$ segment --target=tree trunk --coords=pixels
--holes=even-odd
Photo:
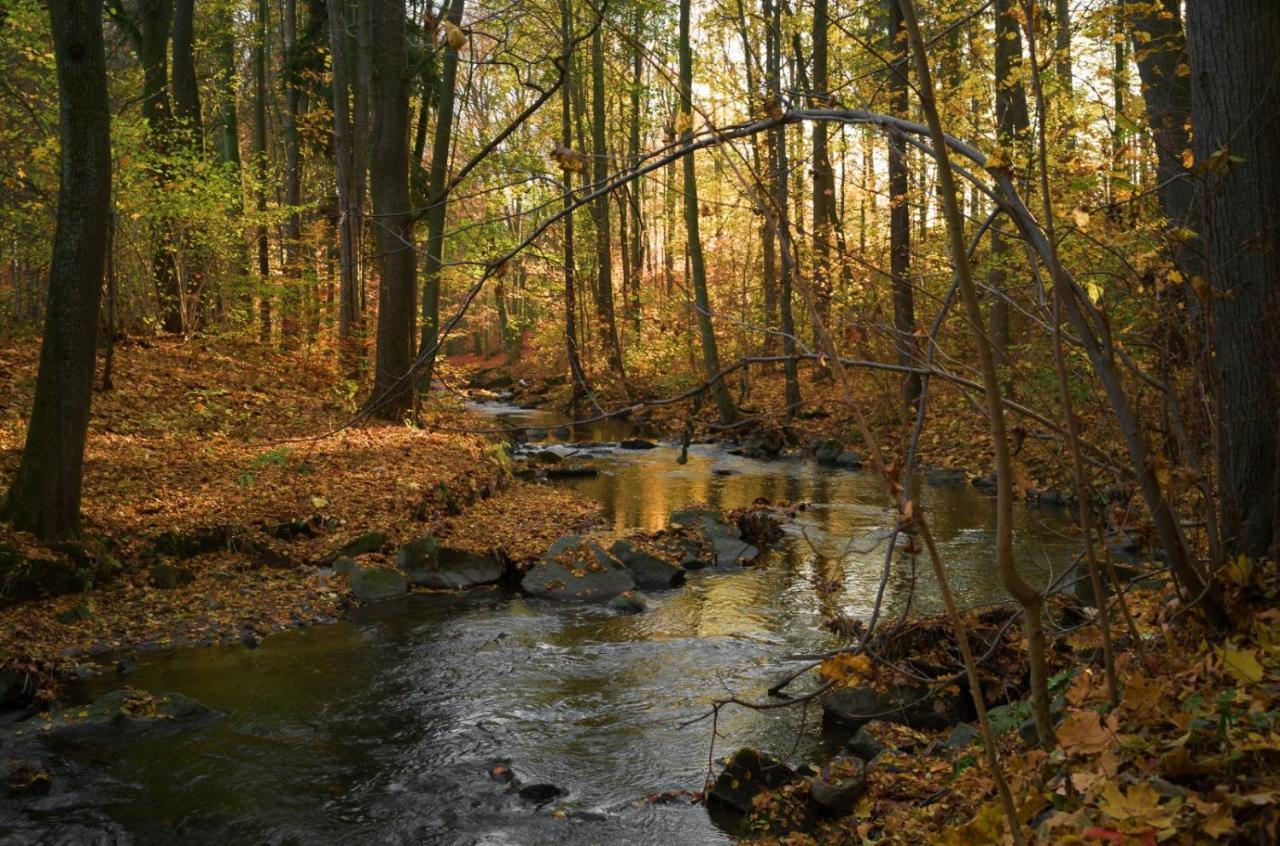
[[[895,344],[899,366],[912,366],[916,360],[914,294],[910,273],[911,246],[910,231],[910,209],[908,204],[909,178],[905,140],[894,130],[889,135],[890,256]],[[901,117],[908,117],[908,46],[905,37],[900,34],[903,28],[902,11],[898,0],[887,0],[889,8],[888,48],[892,57],[888,86],[891,113]],[[921,381],[918,373],[904,376],[902,388],[904,403],[908,411],[913,413],[921,391]]]
[[[629,232],[629,247],[632,278],[626,308],[638,341],[641,330],[641,283],[645,256],[642,205],[644,182],[642,178],[631,183],[627,192],[630,221]],[[644,6],[637,3],[634,13],[633,40],[633,66],[630,96],[630,117],[628,146],[630,166],[637,168],[641,151],[641,122],[644,46]]]
[[[769,130],[770,178],[772,191],[771,220],[765,221],[772,232],[778,248],[779,281],[778,300],[784,367],[786,413],[789,417],[798,410],[801,403],[797,364],[795,360],[796,340],[792,303],[793,276],[795,267],[795,253],[790,224],[787,141],[785,127],[779,126]],[[781,4],[772,0],[762,0],[762,10],[766,25],[766,75],[770,110],[782,109],[781,80]],[[766,250],[772,245],[766,239]]]
[[[355,25],[350,0],[329,0],[330,32],[334,121],[334,139],[339,257],[338,314],[338,353],[340,369],[345,373],[355,372],[359,359],[356,332],[360,322],[357,297],[356,253],[359,218],[358,206],[359,198],[355,196],[355,172],[358,165],[355,159],[354,128],[352,124],[350,102],[350,64],[348,29]]]
[[[615,316],[611,256],[609,194],[602,194],[592,202],[596,247],[597,280],[596,293],[596,307],[599,336],[611,368],[629,394]],[[609,176],[609,165],[605,123],[606,113],[602,24],[594,28],[591,41],[592,81],[592,127],[593,180],[596,186],[604,184]]]
[[[219,113],[217,142],[219,158],[228,170],[233,183],[234,194],[231,200],[230,218],[238,225],[244,225],[244,207],[242,193],[242,161],[240,147],[237,94],[239,81],[234,16],[229,8],[222,12],[219,26],[221,33],[217,46],[220,79],[218,102]],[[232,261],[232,269],[237,296],[244,292],[249,272],[243,230]],[[245,307],[243,318],[248,321],[252,316],[252,295],[241,297]]]
[[[570,408],[575,407],[588,390],[578,351],[576,308],[574,230],[572,168],[566,166],[562,171],[564,186],[563,204],[564,208],[563,281],[564,323],[566,350],[572,385],[571,389]],[[562,47],[564,51],[564,79],[561,89],[561,146],[566,149],[571,148],[573,143],[572,96],[574,62],[571,50],[573,21],[570,0],[560,0]]]
[[[424,390],[428,389],[434,363],[439,321],[439,303],[442,274],[443,246],[449,188],[448,183],[448,168],[452,137],[457,69],[459,49],[452,43],[447,41],[437,97],[437,115],[427,193],[428,209],[427,213],[426,276],[423,283],[422,320],[420,350],[428,355],[421,374]],[[452,0],[446,20],[460,28],[464,9],[464,0]]]
[[[370,179],[377,236],[380,276],[374,388],[368,404],[369,412],[380,418],[398,422],[411,409],[413,398],[413,333],[416,265],[410,208],[408,163],[409,79],[404,0],[374,0],[372,10],[373,135]]]
[[[817,315],[825,325],[830,326],[831,301],[833,282],[830,261],[831,257],[835,199],[835,180],[828,149],[828,122],[815,120],[812,127],[812,202],[813,260],[812,287]],[[828,105],[830,101],[828,75],[828,0],[814,0],[812,47],[813,74],[812,105],[819,108]]]
[[[268,226],[266,222],[267,198],[266,186],[267,180],[267,40],[269,29],[269,11],[268,0],[259,0],[257,10],[257,29],[254,51],[255,79],[255,104],[253,138],[253,148],[256,183],[256,208],[259,218],[256,238],[257,248],[260,306],[260,340],[267,343],[270,339],[272,328],[271,298],[269,293],[270,279]]]
[[[99,0],[48,0],[59,89],[61,164],[57,214],[45,324],[34,400],[21,461],[6,500],[5,515],[17,530],[31,532],[48,544],[79,535],[84,451],[94,378],[98,316],[111,213],[110,117],[101,7]]]
[[[1203,244],[1197,243],[1200,224],[1195,184],[1183,163],[1183,153],[1191,147],[1189,128],[1191,104],[1190,76],[1178,69],[1187,62],[1187,48],[1179,3],[1174,0],[1155,0],[1130,9],[1131,41],[1141,82],[1148,123],[1153,137],[1157,158],[1157,181],[1161,206],[1169,226],[1171,251],[1175,262],[1186,280],[1204,276]],[[1188,301],[1195,303],[1194,294]]]
[[[299,105],[300,95],[295,65],[297,61],[296,0],[284,0],[282,14],[282,53],[284,70],[281,77],[284,93],[285,108],[282,114],[284,151],[284,202],[289,208],[284,229],[284,288],[281,303],[281,345],[287,348],[297,345],[303,311],[303,291],[301,246],[301,220],[299,207],[301,203]]]
[[[1015,11],[1010,5],[1018,0],[995,0],[995,95],[998,147],[1009,162],[1021,156],[1023,143],[1029,127],[1029,120],[1025,88],[1021,78],[1022,50],[1021,30]],[[1009,249],[997,226],[991,233],[992,266],[988,274],[988,284],[993,296],[990,312],[990,335],[997,368],[1004,370],[1009,366],[1007,358],[1011,335],[1006,263]],[[1005,373],[1006,385],[1011,381]]]
[[[718,409],[720,422],[727,425],[737,421],[737,411],[727,386],[720,376],[720,364],[708,293],[706,272],[699,230],[699,207],[694,154],[691,150],[683,158],[684,212],[687,236],[687,250],[690,263],[693,290],[701,339],[705,373]],[[681,142],[690,144],[693,134],[692,79],[692,61],[690,39],[690,0],[679,0],[679,81],[680,95],[679,124]]]
[[[1218,419],[1218,462],[1224,544],[1229,556],[1242,553],[1255,558],[1276,553],[1277,446],[1280,358],[1280,162],[1280,94],[1275,73],[1280,63],[1280,6],[1270,0],[1190,0],[1187,5],[1187,38],[1191,62],[1193,149],[1198,169],[1204,169],[1200,187],[1209,279],[1213,294],[1211,312],[1215,353],[1210,364],[1215,383]]]

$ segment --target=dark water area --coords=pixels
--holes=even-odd
[[[765,462],[732,456],[717,445],[694,445],[682,466],[672,445],[649,450],[576,449],[567,442],[616,440],[634,433],[621,424],[549,435],[549,442],[599,468],[595,477],[563,481],[601,503],[608,526],[619,531],[661,528],[672,510],[698,501],[729,510],[759,499],[811,503],[788,528],[783,545],[749,569],[699,571],[684,588],[652,594],[653,610],[625,616],[600,607],[537,601],[495,589],[456,595],[419,595],[362,610],[343,623],[274,635],[253,651],[239,646],[177,651],[143,657],[129,684],[155,692],[181,691],[225,714],[206,728],[163,736],[79,743],[57,764],[55,793],[17,808],[0,802],[0,843],[357,844],[715,844],[729,840],[699,805],[639,803],[660,790],[701,790],[707,771],[711,724],[701,720],[711,699],[729,694],[757,699],[791,667],[782,657],[835,644],[821,623],[836,610],[855,618],[870,613],[885,556],[883,530],[891,518],[874,476],[794,458]],[[959,595],[967,605],[1003,600],[991,555],[995,502],[969,487],[921,487],[919,492]],[[717,755],[744,745],[763,747],[800,762],[820,749],[817,707],[760,712],[728,707],[720,716]],[[1069,565],[1075,549],[1064,514],[1018,509],[1015,542],[1023,574],[1040,585]],[[919,614],[939,609],[925,561],[914,579],[906,556],[896,557],[885,597],[885,613],[900,613],[909,596]],[[490,782],[485,771],[496,758],[506,760],[524,783],[555,783],[566,795],[537,808]],[[554,429],[563,420],[548,412],[489,407],[483,411],[503,423]]]

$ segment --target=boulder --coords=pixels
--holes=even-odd
[[[88,705],[71,706],[52,711],[41,721],[43,737],[60,740],[101,734],[115,736],[152,729],[196,727],[215,720],[222,715],[197,700],[179,693],[170,693],[154,696],[144,691],[126,688],[105,694]]]
[[[643,595],[633,590],[621,593],[611,599],[608,603],[608,607],[612,610],[624,613],[643,613],[649,610],[649,603]]]
[[[165,562],[161,562],[152,566],[150,573],[150,579],[153,586],[159,589],[170,590],[194,581],[194,574],[190,569],[176,566]]]
[[[799,776],[793,769],[771,754],[750,748],[742,748],[724,761],[724,767],[709,792],[707,798],[709,803],[721,803],[744,813],[751,810],[754,797],[762,790],[772,790],[796,780]]]
[[[864,462],[864,457],[859,452],[846,450],[839,454],[835,462],[837,466],[846,469],[856,470],[861,468]]]
[[[761,429],[754,432],[743,441],[742,448],[742,454],[747,457],[756,459],[767,460],[777,457],[785,445],[782,432],[774,429]]]
[[[647,450],[656,448],[657,444],[650,440],[637,437],[623,439],[619,443],[619,448],[630,450]]]
[[[571,535],[557,541],[525,575],[521,583],[522,590],[535,597],[566,600],[606,602],[618,595],[635,587],[635,580],[630,570],[617,558],[591,539],[575,535]]]
[[[634,542],[621,538],[610,547],[609,552],[620,560],[631,571],[637,587],[645,589],[662,589],[676,587],[685,582],[685,572],[682,567],[649,552]]]
[[[492,557],[452,548],[435,548],[434,553],[408,565],[402,560],[400,565],[414,585],[436,589],[461,589],[500,581],[505,570],[500,563]]]
[[[931,468],[927,473],[927,483],[935,487],[954,487],[963,486],[967,480],[967,476],[963,470],[943,468]]]
[[[985,494],[994,494],[997,489],[998,482],[996,474],[993,473],[982,476],[975,477],[972,481],[972,486],[979,491]]]
[[[834,732],[854,732],[873,719],[901,724],[918,729],[944,729],[970,717],[969,709],[959,695],[940,691],[931,693],[927,689],[911,686],[892,686],[883,692],[870,687],[854,687],[837,689],[823,700],[823,726]]]
[[[946,748],[952,750],[961,750],[980,739],[980,733],[971,723],[965,722],[956,725],[943,743]]]
[[[857,801],[867,791],[866,763],[858,757],[847,755],[840,755],[821,768],[820,772],[811,780],[810,794],[813,801],[828,811],[839,814],[847,813],[852,809]]]
[[[877,719],[874,719],[860,726],[845,746],[850,752],[865,760],[872,760],[883,751],[887,749],[908,752],[921,748],[927,744],[927,738],[909,727]]]
[[[830,466],[835,466],[840,456],[844,451],[844,446],[838,439],[832,438],[827,438],[822,441],[815,451],[815,458],[819,464]]]
[[[544,449],[536,452],[531,455],[532,460],[544,464],[560,464],[563,460],[563,456],[554,450],[548,449]]]
[[[717,567],[724,567],[752,563],[759,555],[759,549],[753,545],[739,538],[724,536],[713,536],[711,540],[715,553]]]
[[[539,441],[547,439],[549,435],[549,433],[547,429],[539,427],[533,427],[525,430],[525,433],[529,441]]]
[[[722,536],[737,538],[741,537],[741,531],[735,526],[728,523],[720,511],[706,507],[696,506],[690,506],[678,510],[672,513],[669,519],[670,525],[687,527],[700,532],[709,537]]]
[[[353,558],[360,555],[379,551],[388,542],[384,533],[372,531],[360,535],[348,542],[338,549],[326,556],[325,563],[330,564],[341,558]]]
[[[555,785],[547,783],[536,783],[519,787],[518,794],[521,799],[534,805],[543,805],[567,793],[565,790]]]
[[[349,579],[349,590],[362,604],[370,604],[390,600],[403,596],[407,590],[407,581],[405,575],[397,571],[381,567],[354,567]]]
[[[742,539],[758,547],[766,546],[776,543],[782,539],[783,533],[780,527],[784,520],[779,511],[767,506],[761,506],[742,511],[738,516],[736,523]]]

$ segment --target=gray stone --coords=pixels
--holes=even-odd
[[[656,448],[657,444],[650,440],[642,438],[634,437],[621,440],[618,446],[622,449],[633,450],[647,450]]]
[[[838,439],[832,438],[827,438],[822,441],[815,451],[815,458],[819,464],[830,466],[836,465],[840,456],[844,451],[844,446]]]
[[[670,524],[674,526],[682,526],[694,529],[709,537],[720,536],[736,538],[742,537],[739,528],[729,524],[721,512],[713,509],[697,506],[690,506],[678,510],[672,513],[669,519]]]
[[[864,462],[864,457],[859,453],[855,451],[843,451],[837,458],[835,463],[840,467],[853,470],[860,469]]]
[[[439,545],[434,537],[427,536],[409,541],[400,547],[397,553],[397,566],[406,573],[434,567],[439,553]]]
[[[738,538],[717,535],[711,538],[716,557],[716,565],[722,567],[749,563],[755,560],[759,555],[759,548]]]
[[[865,793],[867,785],[865,761],[853,756],[839,756],[823,767],[811,782],[811,798],[819,805],[831,812],[842,814],[851,810],[859,798]]]
[[[945,747],[952,750],[962,750],[980,738],[980,733],[972,724],[965,722],[956,725],[944,743]]]
[[[380,532],[367,532],[350,541],[326,557],[326,562],[331,564],[344,557],[353,558],[360,555],[379,551],[387,542],[386,536]]]
[[[762,790],[775,789],[789,783],[799,777],[793,769],[771,754],[750,748],[742,748],[724,761],[724,768],[718,776],[708,795],[708,801],[724,804],[744,813],[751,810],[753,798]]]
[[[643,595],[632,590],[621,593],[611,599],[608,604],[609,609],[625,613],[643,613],[649,610],[649,603]]]
[[[663,589],[679,586],[685,582],[685,572],[682,567],[654,555],[624,539],[620,539],[610,547],[609,552],[622,561],[631,572],[638,587],[645,589]]]
[[[179,693],[168,693],[153,697],[146,693],[126,688],[105,694],[87,706],[71,706],[50,712],[41,724],[49,727],[42,732],[43,738],[64,739],[100,734],[117,734],[154,729],[195,727],[217,719],[221,714],[192,698]]]
[[[407,581],[405,576],[397,571],[381,567],[357,567],[352,572],[349,581],[349,590],[362,604],[370,604],[397,598],[403,596],[407,590]]]
[[[504,571],[500,563],[491,557],[462,550],[445,547],[439,549],[434,557],[413,568],[403,567],[414,585],[436,589],[462,589],[495,582],[501,579]]]
[[[754,432],[743,441],[742,448],[742,455],[751,458],[765,460],[777,457],[785,445],[782,432],[772,429],[765,429]]]
[[[560,464],[563,460],[563,456],[554,450],[548,449],[544,449],[533,453],[531,457],[533,460],[543,464]]]
[[[525,575],[521,583],[523,590],[534,597],[566,600],[606,602],[618,595],[635,587],[635,580],[630,570],[618,559],[592,540],[574,534],[558,540]]]
[[[964,485],[968,478],[963,470],[940,468],[933,468],[928,471],[927,480],[930,485],[937,487],[955,487]]]
[[[939,729],[948,728],[968,716],[959,695],[939,692],[908,686],[894,686],[882,692],[869,687],[840,688],[823,699],[823,725],[830,729],[854,732],[873,719],[903,724],[916,729]]]

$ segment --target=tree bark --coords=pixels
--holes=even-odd
[[[698,198],[694,153],[690,151],[683,159],[684,213],[687,237],[687,249],[691,271],[693,291],[701,340],[704,370],[717,406],[721,423],[727,425],[737,421],[737,411],[727,386],[720,376],[720,362],[709,300],[705,264],[700,237],[699,224],[700,208]],[[690,0],[679,0],[679,33],[678,37],[680,101],[679,116],[681,142],[690,144],[693,134],[692,79],[692,60],[690,38]]]
[[[596,308],[599,336],[611,368],[629,394],[615,316],[610,235],[609,194],[602,194],[592,202],[597,265]],[[606,113],[604,69],[603,24],[594,27],[591,40],[592,82],[592,127],[593,181],[598,186],[604,184],[609,177],[608,149],[606,143]]]
[[[1017,0],[995,0],[995,95],[998,147],[1006,157],[1020,156],[1029,126],[1029,120],[1025,88],[1020,73],[1022,62],[1022,43],[1020,27],[1011,4]],[[1011,339],[1009,295],[1005,263],[1009,249],[997,226],[991,233],[992,265],[988,274],[988,284],[993,296],[990,312],[990,334],[997,368],[1008,368],[1008,349]],[[1006,374],[1006,385],[1011,381]]]
[[[1199,171],[1204,234],[1207,244],[1208,276],[1213,295],[1210,307],[1215,351],[1211,364],[1215,385],[1218,420],[1218,463],[1224,545],[1229,555],[1244,554],[1256,558],[1276,553],[1277,427],[1280,423],[1280,284],[1280,163],[1275,154],[1280,148],[1280,6],[1270,0],[1190,0],[1187,5],[1187,38],[1191,62],[1193,149]]]
[[[35,395],[20,465],[7,496],[4,512],[16,529],[31,532],[48,544],[79,535],[84,453],[95,368],[95,343],[111,212],[110,118],[101,6],[99,0],[48,0],[59,89],[61,162],[57,218],[51,265],[48,302]]]
[[[801,405],[797,365],[795,361],[796,333],[792,305],[792,293],[795,258],[794,242],[791,236],[787,141],[785,127],[779,126],[769,131],[769,143],[772,197],[771,220],[765,221],[775,238],[778,250],[778,305],[784,364],[784,394],[788,416],[794,414]],[[781,52],[782,48],[781,3],[776,0],[763,0],[762,10],[766,25],[766,68],[769,108],[782,109],[781,78]],[[771,245],[766,240],[766,249]]]
[[[562,171],[564,186],[563,206],[564,210],[563,280],[564,324],[566,351],[571,380],[570,408],[575,407],[588,390],[586,378],[579,358],[576,311],[577,307],[575,282],[576,268],[574,244],[573,185],[573,168],[565,167]],[[573,141],[572,110],[574,67],[572,52],[573,40],[573,20],[570,0],[560,0],[562,47],[564,51],[564,80],[561,87],[561,112],[560,116],[561,144],[564,149],[571,149]]]
[[[446,43],[437,99],[437,115],[427,193],[428,208],[427,217],[426,273],[423,285],[421,351],[429,354],[422,370],[421,379],[428,387],[433,370],[438,331],[440,290],[442,279],[444,229],[447,217],[448,185],[448,168],[452,137],[459,48]],[[445,19],[460,28],[466,0],[453,0]]]
[[[354,373],[360,358],[356,335],[360,322],[356,273],[359,215],[355,173],[357,166],[351,110],[351,88],[350,71],[352,60],[348,46],[351,42],[349,30],[356,26],[350,0],[329,0],[330,34],[334,122],[334,143],[336,186],[338,209],[337,225],[339,248],[338,335],[338,363],[344,373]]]
[[[416,264],[409,193],[408,133],[409,111],[409,74],[404,0],[374,0],[372,7],[373,140],[370,179],[376,226],[380,273],[374,388],[367,407],[374,416],[391,421],[400,421],[413,405],[413,335]]]
[[[897,131],[890,130],[889,137],[890,254],[895,345],[899,365],[912,366],[916,360],[914,294],[910,274],[911,245],[910,226],[910,208],[908,204],[909,178],[905,141]],[[903,117],[908,116],[908,44],[903,31],[903,18],[899,0],[887,0],[889,8],[888,42],[891,59],[888,87],[891,113]],[[910,374],[904,377],[902,387],[904,404],[909,412],[914,410],[921,391],[920,375]]]
[[[272,313],[270,293],[269,233],[265,217],[267,206],[267,141],[267,41],[269,29],[269,11],[268,0],[258,0],[255,43],[254,48],[255,86],[255,103],[253,137],[253,148],[256,185],[255,197],[256,209],[259,218],[256,237],[259,291],[260,341],[269,342],[272,329]]]
[[[283,70],[281,81],[283,87],[285,107],[282,115],[284,151],[284,202],[289,208],[284,230],[285,279],[280,309],[282,344],[286,348],[296,345],[303,313],[303,291],[301,245],[301,178],[299,112],[300,93],[296,78],[297,48],[296,17],[296,0],[284,0],[282,12],[282,46]]]

